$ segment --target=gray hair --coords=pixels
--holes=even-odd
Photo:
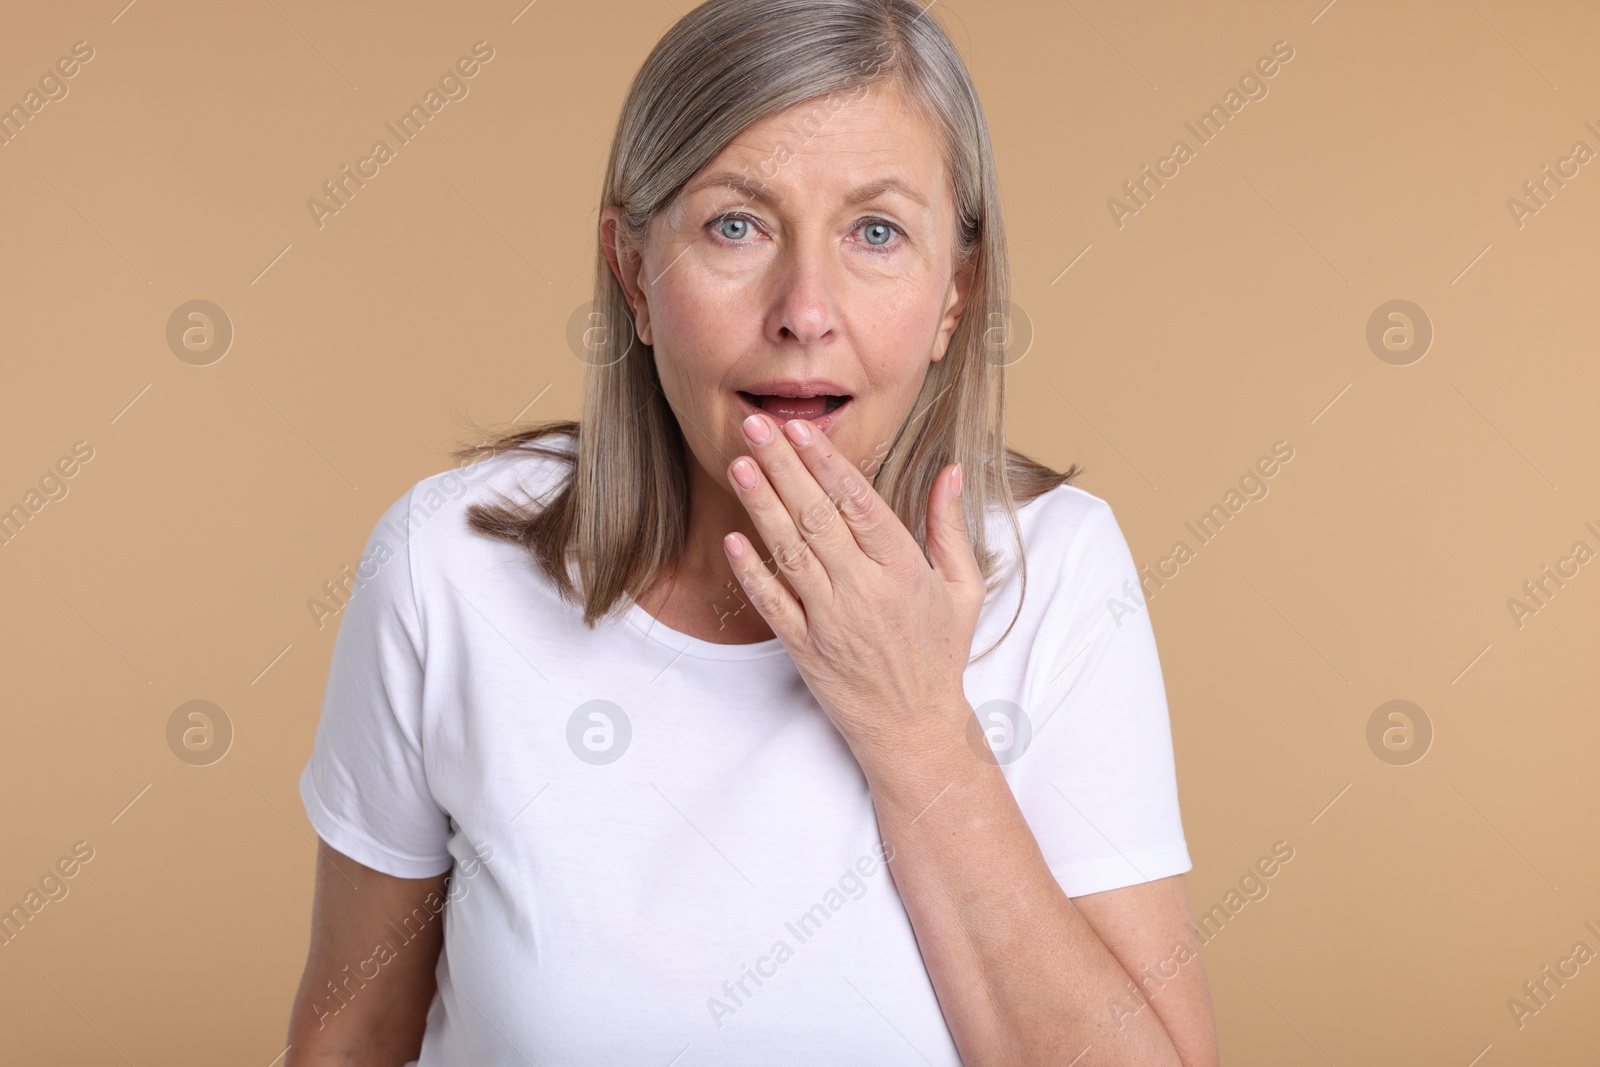
[[[801,124],[821,123],[846,100],[877,84],[894,84],[940,136],[956,209],[957,229],[951,272],[974,271],[967,303],[944,358],[930,365],[920,395],[873,475],[872,483],[926,552],[926,505],[934,480],[944,465],[962,463],[963,489],[959,501],[985,581],[994,578],[999,558],[986,541],[984,515],[991,506],[1003,509],[1013,535],[1026,589],[1026,570],[1015,507],[1077,476],[1077,464],[1060,473],[1006,446],[1004,428],[1004,375],[1009,339],[1009,269],[992,148],[983,112],[966,66],[938,21],[911,0],[709,0],[680,19],[659,41],[634,78],[620,115],[603,181],[601,204],[620,208],[619,240],[628,248],[643,249],[652,219],[673,208],[682,189],[743,130],[776,112],[813,101]],[[528,451],[567,461],[570,469],[558,488],[536,507],[476,504],[469,513],[474,529],[525,545],[567,601],[582,604],[586,626],[620,612],[683,558],[687,528],[689,452],[657,378],[652,350],[633,334],[630,306],[602,251],[597,251],[590,351],[580,421],[558,420],[495,436],[485,445],[457,450],[457,455]],[[536,442],[562,433],[575,436],[576,449],[553,448]]]

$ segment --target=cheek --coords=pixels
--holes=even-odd
[[[656,342],[697,350],[738,349],[745,334],[758,333],[760,328],[759,305],[742,284],[736,284],[707,271],[695,261],[695,251],[691,251],[675,261],[669,257],[663,266],[654,266],[656,280],[649,288],[650,315]]]
[[[873,288],[868,287],[851,294],[850,304],[858,324],[874,334],[882,337],[887,346],[904,349],[918,346],[932,337],[942,309],[948,286],[945,280],[920,265],[890,285]]]
[[[866,302],[852,309],[851,335],[855,340],[860,359],[878,394],[885,397],[905,397],[914,396],[930,366],[941,306],[923,290],[884,300]]]
[[[668,285],[663,277],[652,297],[653,336],[657,372],[669,402],[677,409],[689,414],[709,433],[718,433],[710,427],[735,423],[742,412],[729,384],[738,377],[738,367],[749,365],[750,354],[767,351],[762,334],[763,320],[755,304],[747,299],[732,299],[715,284],[705,284],[703,278],[685,273]]]
[[[664,390],[675,404],[694,404],[704,391],[708,375],[713,377],[720,358],[716,346],[722,339],[712,325],[718,320],[688,286],[659,284],[650,296],[651,333],[657,372]]]

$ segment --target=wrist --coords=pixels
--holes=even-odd
[[[969,703],[964,699],[949,701],[929,714],[917,729],[883,737],[858,737],[850,745],[877,803],[888,804],[915,820],[942,794],[999,771]]]

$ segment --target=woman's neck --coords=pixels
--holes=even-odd
[[[750,602],[725,562],[721,578],[704,576],[692,578],[682,569],[669,571],[648,591],[638,599],[639,606],[664,625],[678,632],[716,644],[749,644],[767,640],[775,636],[769,625]]]
[[[725,533],[738,531],[751,542],[763,560],[768,552],[748,512],[729,488],[712,485],[709,475],[697,465],[691,477],[689,518],[684,556],[675,567],[666,568],[650,590],[637,599],[641,608],[671,629],[717,644],[748,644],[770,639],[776,635],[748,598],[735,576],[722,546]]]

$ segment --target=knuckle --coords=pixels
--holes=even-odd
[[[748,600],[758,613],[764,617],[771,617],[779,607],[779,599],[776,592],[765,586],[758,586],[748,593]]]
[[[865,482],[850,478],[838,495],[838,509],[852,523],[862,522],[869,518],[872,511],[871,491]]]
[[[805,569],[809,562],[810,547],[803,542],[796,544],[781,543],[774,549],[773,560],[778,569],[793,575],[798,574]]]
[[[837,510],[831,499],[826,499],[812,505],[804,510],[799,517],[799,527],[803,535],[816,536],[823,534],[833,526],[838,514]]]
[[[907,588],[920,579],[922,568],[920,560],[908,559],[897,559],[887,565],[890,576],[897,588]]]

